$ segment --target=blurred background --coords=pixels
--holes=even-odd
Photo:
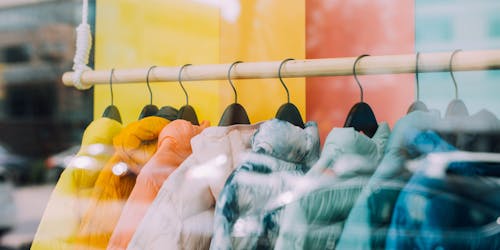
[[[75,46],[75,28],[81,20],[81,0],[0,0],[0,192],[0,249],[27,248],[33,237],[53,186],[68,161],[78,149],[84,128],[92,121],[93,98],[92,91],[79,91],[73,88],[66,88],[61,81],[62,73],[71,69]]]

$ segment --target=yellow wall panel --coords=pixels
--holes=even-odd
[[[96,15],[96,69],[148,67],[152,65],[170,65],[175,66],[188,63],[199,64],[217,63],[219,59],[219,40],[220,36],[218,7],[195,1],[161,0],[98,0]],[[217,82],[184,82],[190,97],[190,104],[196,109],[200,121],[204,119],[214,121],[218,119],[219,97]],[[115,104],[120,109],[124,123],[136,120],[143,106],[149,103],[149,93],[145,81],[137,84],[114,85]],[[185,103],[185,96],[176,81],[167,83],[152,83],[153,95],[153,103],[158,106],[169,105],[179,108]],[[94,115],[99,116],[110,101],[109,86],[95,86],[95,96]]]

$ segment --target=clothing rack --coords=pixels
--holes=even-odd
[[[353,64],[357,57],[346,57],[344,58],[310,59],[293,60],[286,62],[282,69],[282,77],[287,78],[353,75]],[[370,56],[362,58],[358,63],[356,69],[357,75],[415,73],[416,65],[416,54],[401,54],[400,55]],[[452,71],[470,71],[500,69],[500,50],[482,50],[478,51],[459,51],[454,57],[452,63]],[[231,79],[250,79],[277,78],[280,61],[271,62],[248,62],[240,63],[234,66],[231,73]],[[226,80],[228,71],[231,64],[217,64],[213,65],[193,65],[185,67],[182,72],[182,81],[213,80]],[[450,72],[450,59],[452,52],[440,52],[438,53],[420,53],[419,64],[419,73],[430,72]],[[116,69],[113,74],[113,84],[136,83],[145,82],[149,67],[139,69]],[[151,82],[165,82],[178,80],[180,67],[162,67],[152,69],[149,78]],[[111,70],[98,70],[94,71],[85,71],[81,78],[82,84],[87,87],[97,84],[109,84]],[[73,72],[66,72],[63,76],[64,85],[73,86]]]

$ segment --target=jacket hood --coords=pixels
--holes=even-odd
[[[342,157],[348,155],[354,155],[361,156],[367,159],[371,163],[372,168],[371,172],[375,171],[375,167],[382,159],[388,139],[390,135],[390,129],[387,123],[384,122],[379,124],[377,131],[371,139],[369,137],[355,130],[351,127],[341,128],[334,128],[327,137],[320,158],[311,170],[311,173],[319,173],[327,168],[333,168],[335,172],[348,172],[350,171],[344,167],[341,171],[338,166],[334,166],[337,161]],[[353,163],[353,167],[347,167],[354,172],[360,167]]]
[[[305,128],[303,129],[285,121],[274,119],[263,123],[255,133],[251,139],[252,149],[253,152],[270,156],[283,161],[304,164],[309,167],[316,162],[319,156],[319,152],[320,144],[318,128],[316,122],[309,122],[305,124]]]
[[[86,146],[94,144],[99,144],[112,145],[113,139],[120,131],[122,127],[122,124],[112,119],[103,117],[104,118],[99,118],[90,123],[86,129],[83,135],[82,140],[82,146]]]
[[[188,121],[179,119],[173,121],[166,126],[164,128],[159,135],[157,152],[154,157],[156,162],[160,163],[167,162],[173,165],[180,165],[188,156],[192,154],[191,139],[199,134],[211,124],[207,121],[203,121],[200,125],[194,125]]]
[[[191,139],[202,131],[206,128],[210,126],[210,121],[205,121],[201,122],[199,126],[198,125],[194,125],[190,122],[185,120],[178,119],[173,121],[167,126],[164,127],[160,133],[158,139],[158,148],[170,143],[174,142],[178,145],[182,145],[185,149],[191,151]]]
[[[209,127],[205,129],[198,135],[191,139],[191,143],[193,154],[201,162],[212,160],[216,157],[222,155],[228,155],[235,151],[240,151],[240,149],[250,149],[250,139],[251,137],[262,123],[258,123],[253,125],[235,125],[224,127],[220,126],[216,127]]]
[[[197,166],[190,170],[191,175],[199,170],[201,173],[210,173],[205,175],[210,187],[211,191],[217,200],[220,192],[223,188],[227,178],[234,169],[238,166],[245,154],[251,150],[250,139],[255,132],[260,127],[261,123],[251,125],[234,125],[226,127],[210,127],[202,131],[199,135],[194,137],[191,141],[192,151],[193,152],[191,156],[197,164],[203,164]]]
[[[152,117],[147,117],[129,124],[119,135],[114,138],[114,144],[116,152],[120,159],[128,165],[128,170],[136,174],[138,174],[143,166],[157,150],[157,145],[158,137],[161,131],[170,121],[160,117],[150,116]]]

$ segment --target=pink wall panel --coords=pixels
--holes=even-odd
[[[407,53],[414,53],[414,0],[306,0],[306,58],[349,57],[363,54],[380,55]],[[306,93],[306,107],[307,119],[317,121],[319,125],[322,138],[322,142],[332,128],[343,126],[346,117],[351,107],[360,100],[359,90],[352,76],[311,78],[307,80]],[[377,76],[363,76],[359,77],[364,89],[364,99],[373,109],[378,121],[387,121],[392,125],[403,115],[414,98],[414,75],[381,75]]]

